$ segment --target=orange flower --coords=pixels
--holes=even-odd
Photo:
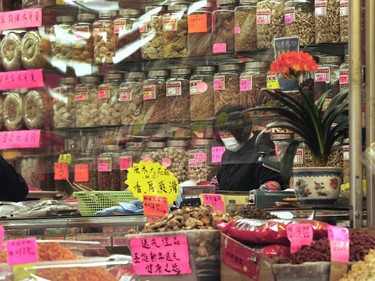
[[[319,67],[311,55],[307,53],[291,51],[286,53],[281,54],[275,61],[273,61],[270,67],[271,74],[275,74],[277,73],[281,74],[284,78],[294,79],[299,77],[303,72],[314,71]]]

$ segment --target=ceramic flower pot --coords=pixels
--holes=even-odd
[[[299,78],[293,79],[284,78],[282,75],[278,74],[277,73],[277,77],[279,84],[281,92],[282,91],[286,93],[293,92],[298,92],[299,82]]]
[[[340,188],[342,180],[342,168],[334,167],[302,167],[300,168],[294,168],[290,183],[290,187],[293,187],[297,198],[299,198],[302,204],[315,204],[322,205],[333,204],[338,199],[340,192]]]

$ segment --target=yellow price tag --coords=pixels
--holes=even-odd
[[[135,163],[131,168],[128,168],[128,174],[126,182],[128,186],[128,190],[133,191],[133,196],[143,202],[144,198],[144,195],[148,195],[161,196],[167,197],[168,201],[168,204],[173,205],[177,198],[180,193],[180,188],[179,183],[176,177],[165,167],[158,163],[140,161],[139,163]]]
[[[30,268],[35,266],[35,263],[31,263],[27,264],[15,265],[13,267],[14,277],[14,281],[17,281],[26,279],[32,276],[30,275],[32,274],[36,274],[36,269],[34,268]]]
[[[71,164],[72,160],[72,158],[71,154],[60,154],[59,157],[58,162],[63,163]]]
[[[269,89],[279,89],[280,87],[278,80],[276,75],[268,75],[267,78],[267,83],[266,87]]]
[[[65,0],[56,0],[56,5],[65,5],[65,3],[66,5]]]

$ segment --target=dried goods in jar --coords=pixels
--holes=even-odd
[[[167,148],[165,149],[164,156],[164,164],[174,175],[178,180],[180,182],[186,181],[188,179],[187,174],[188,155],[187,154],[187,142],[182,140],[169,140],[167,144]]]
[[[157,163],[155,162],[162,164],[163,159],[164,155],[164,149],[166,145],[164,141],[147,141],[146,146],[145,150],[141,153],[140,159],[145,162],[150,161]]]
[[[3,128],[4,124],[4,95],[2,94],[0,94],[0,131]]]
[[[317,44],[324,43],[335,43],[340,42],[340,0],[330,0],[326,1],[320,0],[315,0],[315,30],[316,38],[315,40]]]
[[[73,37],[72,48],[72,60],[76,62],[82,62],[90,64],[94,63],[94,46],[93,33],[93,29],[92,25],[96,18],[95,14],[82,13],[77,16],[77,23],[73,25],[72,30]]]
[[[56,19],[56,24],[51,27],[50,34],[50,38],[52,50],[52,55],[54,60],[61,60],[66,62],[71,60],[72,56],[72,40],[71,42],[72,34],[72,26],[75,19],[71,16],[57,16]]]
[[[21,57],[21,37],[18,33],[10,32],[2,39],[0,47],[0,55],[4,69],[8,71],[18,70],[21,69],[22,62]]]
[[[344,43],[348,42],[349,30],[349,0],[340,0],[340,40],[343,44]]]
[[[23,66],[28,69],[39,68],[45,68],[48,64],[48,60],[51,54],[51,46],[49,41],[43,38],[35,31],[28,31],[23,37],[21,41],[21,52],[22,56],[21,57]]]
[[[119,157],[119,153],[115,152],[106,152],[99,155],[97,162],[98,172],[98,189],[106,191],[116,191],[120,190],[120,174]]]
[[[124,190],[128,188],[127,184],[124,182],[127,180],[128,172],[128,168],[129,168],[135,163],[139,162],[140,158],[140,155],[143,147],[143,143],[139,141],[128,141],[126,145],[126,150],[121,152],[119,156],[120,166],[120,176],[121,190]]]
[[[210,163],[211,157],[211,140],[207,139],[195,139],[192,143],[192,147],[188,151],[188,179],[198,182],[203,182],[208,180],[215,176],[215,166]]]
[[[227,1],[224,1],[220,4],[218,9],[213,13],[213,21],[212,44],[212,50],[214,54],[219,53],[229,53],[234,52],[234,33],[233,35],[234,27],[234,6],[236,2],[235,0],[231,0]]]
[[[339,91],[339,67],[341,63],[341,57],[337,56],[320,56],[319,59],[319,64],[317,69],[314,74],[314,100],[318,100],[325,92],[330,91],[328,98],[326,101],[327,104],[322,107],[324,108],[329,103],[330,99],[336,95]]]
[[[3,107],[4,113],[3,113],[5,128],[6,126],[7,130],[12,131],[21,129],[24,125],[23,116],[23,98],[17,93],[10,92],[5,94],[6,95],[4,101]]]
[[[25,124],[28,129],[45,129],[47,130],[51,128],[50,123],[52,112],[52,102],[50,98],[46,93],[39,91],[31,91],[27,93],[24,99],[24,120]]]
[[[241,52],[252,51],[257,49],[257,35],[256,31],[257,26],[256,15],[256,5],[257,1],[252,0],[248,1],[241,1],[241,5],[236,8],[234,17],[235,19],[234,28],[234,32],[235,52]]]

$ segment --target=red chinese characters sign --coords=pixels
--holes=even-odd
[[[21,28],[36,27],[40,27],[42,24],[42,8],[36,8],[34,9],[27,9],[5,12],[0,12],[0,30],[15,29]]]
[[[12,71],[10,72],[0,72],[0,90],[6,90],[24,88],[33,88],[44,87],[44,83],[42,69],[35,69],[33,70]]]
[[[7,243],[7,254],[8,264],[11,265],[34,263],[38,261],[37,247],[37,243],[35,238],[27,238],[25,239],[9,240]]]
[[[0,149],[2,150],[6,149],[25,148],[39,148],[40,146],[41,131],[39,130],[21,130],[19,131],[12,131],[0,132]]]
[[[168,198],[166,197],[158,196],[144,195],[144,202],[143,200],[144,208],[144,215],[147,216],[151,216],[162,217],[166,214],[167,214],[169,210],[168,207]]]

